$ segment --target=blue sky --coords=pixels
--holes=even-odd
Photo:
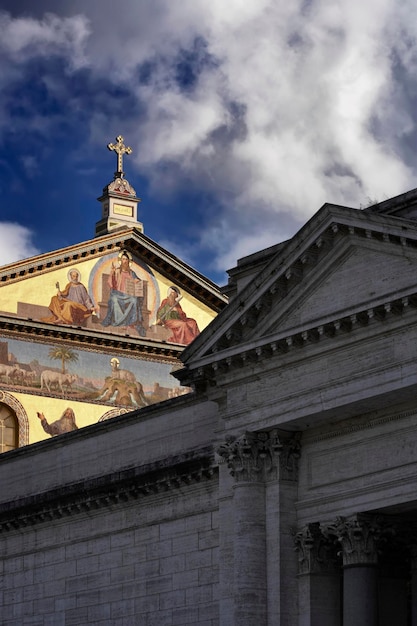
[[[102,212],[96,199],[114,175],[116,160],[105,146],[121,133],[134,153],[125,159],[125,175],[142,199],[139,214],[146,234],[219,284],[226,283],[226,272],[240,257],[288,238],[326,201],[360,208],[416,187],[417,106],[417,7],[414,0],[369,0],[365,3],[354,0],[304,0],[285,3],[274,0],[151,0],[87,0],[0,0],[0,264],[90,239]]]

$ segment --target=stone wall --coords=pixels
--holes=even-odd
[[[32,527],[8,532],[0,541],[1,570],[1,623],[5,626],[19,624],[69,626],[110,624],[156,626],[190,624],[212,626],[218,623],[218,574],[217,481],[211,480],[197,485],[183,486],[177,489],[143,497],[135,501],[124,503],[112,503],[95,511],[83,511],[40,523]]]
[[[63,625],[176,626],[183,624],[214,626],[218,624],[218,473],[210,440],[216,415],[214,405],[183,397],[2,455],[0,459],[2,478],[0,489],[0,585],[1,623],[5,626]]]

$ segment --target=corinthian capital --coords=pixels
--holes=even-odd
[[[350,518],[338,517],[335,523],[327,528],[327,533],[335,535],[342,546],[343,565],[373,565],[377,563],[378,557],[378,553],[377,549],[379,540],[386,534],[388,529],[381,519],[376,516],[361,515],[359,514]]]
[[[229,437],[224,444],[220,445],[217,449],[217,453],[222,462],[226,462],[231,473],[237,481],[256,481],[263,480],[272,472],[276,469],[280,452],[282,448],[281,442],[275,431],[270,433],[266,432],[255,433],[247,432],[239,438]]]
[[[298,554],[299,574],[305,574],[329,572],[335,569],[337,562],[337,556],[334,541],[324,535],[321,531],[319,523],[310,523],[297,532],[293,532],[295,548]]]

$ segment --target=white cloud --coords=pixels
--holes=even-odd
[[[141,89],[140,97],[148,104],[148,114],[143,132],[143,143],[146,148],[140,156],[140,161],[149,165],[153,165],[161,160],[181,158],[182,167],[193,168],[191,158],[200,148],[205,146],[208,135],[218,127],[222,120],[226,121],[226,112],[218,98],[214,97],[205,98],[199,93],[194,97],[187,97],[177,88],[161,93],[157,99],[150,89],[145,88]],[[207,94],[212,93],[208,89]]]
[[[180,2],[158,0],[148,3],[126,0],[116,14],[112,0],[60,0],[58,11],[70,11],[71,17],[46,16],[42,19],[1,17],[2,47],[15,60],[30,54],[63,53],[72,68],[88,66],[94,76],[102,76],[130,90],[144,112],[140,120],[123,112],[123,127],[129,145],[138,146],[135,157],[138,168],[149,177],[154,192],[192,184],[217,195],[223,209],[214,221],[210,214],[195,245],[212,251],[216,268],[232,265],[237,258],[288,236],[326,201],[360,207],[367,197],[381,199],[404,192],[415,184],[416,163],[407,161],[404,147],[417,132],[415,103],[410,100],[409,89],[417,70],[417,9],[413,0],[370,0],[362,2],[320,0],[284,2],[272,0],[184,0]],[[175,61],[182,50],[191,50],[196,38],[200,38],[213,62],[200,65],[198,80],[187,90],[177,82]],[[91,110],[91,138],[96,141],[108,140],[108,120],[104,110]],[[150,62],[148,83],[137,85],[138,66]],[[159,164],[166,164],[166,181],[161,179]]]
[[[39,254],[40,252],[32,242],[33,233],[25,227],[16,223],[6,222],[0,222],[0,265],[4,265]]]
[[[21,62],[31,57],[59,54],[66,55],[73,69],[81,67],[85,63],[84,50],[85,43],[90,33],[87,19],[81,15],[65,18],[61,18],[53,14],[47,14],[40,20],[29,17],[12,18],[8,13],[0,13],[0,29],[2,33],[0,44],[0,51],[9,55],[13,61]]]
[[[0,10],[0,63],[1,67],[0,78],[0,141],[3,130],[13,128],[16,123],[16,116],[10,113],[16,109],[17,101],[15,92],[22,83],[27,85],[28,77],[25,73],[26,63],[41,58],[47,61],[57,57],[65,59],[68,75],[86,65],[86,59],[84,51],[89,34],[89,23],[87,18],[81,15],[62,18],[52,14],[46,14],[43,18],[21,17],[12,18],[8,13]],[[25,121],[30,129],[44,131],[50,128],[51,122],[37,111],[32,109],[32,118],[27,117]],[[54,84],[53,78],[48,84],[48,76],[36,77],[37,83],[43,80],[46,88],[50,91]],[[21,96],[20,108],[24,107],[29,113],[29,105],[25,96]]]
[[[416,120],[408,114],[398,115],[403,85],[396,83],[394,58],[395,54],[412,76],[416,67],[416,21],[408,21],[415,10],[408,1],[409,12],[398,13],[394,0],[372,1],[360,5],[343,0],[335,6],[325,0],[310,3],[302,13],[301,3],[249,2],[220,3],[193,2],[195,22],[184,18],[184,41],[190,39],[190,31],[206,38],[208,50],[220,62],[216,70],[209,66],[193,92],[180,91],[167,80],[165,90],[161,92],[161,81],[150,84],[141,94],[148,107],[148,116],[138,134],[143,150],[138,160],[150,170],[161,159],[174,159],[186,175],[200,184],[216,189],[220,197],[224,188],[224,222],[220,230],[227,236],[221,261],[271,243],[271,225],[274,215],[278,226],[290,211],[301,223],[326,201],[359,207],[366,197],[382,198],[403,192],[415,184],[415,166],[401,159],[401,136],[416,131]],[[230,127],[234,123],[229,107],[231,102],[238,102],[244,110],[245,136],[232,140],[225,148],[210,137],[213,129]],[[219,254],[219,225],[208,221],[201,243],[212,247]],[[260,208],[270,216],[254,235],[251,217]],[[178,12],[176,37],[181,41],[181,20]],[[230,201],[240,211],[231,219]],[[373,123],[378,118],[380,127],[379,136],[374,132]]]

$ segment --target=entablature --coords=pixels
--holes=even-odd
[[[104,332],[90,330],[80,326],[60,326],[31,320],[0,315],[0,330],[12,337],[45,340],[45,339],[74,344],[79,344],[84,347],[106,348],[111,350],[141,353],[157,357],[164,356],[171,358],[178,358],[184,347],[147,339],[130,335],[115,335]]]
[[[344,335],[352,336],[366,328],[373,329],[373,333],[386,330],[386,323],[403,325],[405,315],[409,325],[412,315],[415,324],[417,321],[417,291],[401,294],[384,301],[380,299],[371,306],[347,312],[345,315],[325,318],[310,326],[305,326],[267,336],[251,342],[235,345],[217,344],[217,349],[195,361],[187,367],[178,370],[173,374],[184,384],[199,387],[206,381],[210,385],[215,385],[218,375],[240,370],[247,365],[253,365],[261,362],[265,365],[265,360],[286,355],[294,351],[338,339]],[[236,331],[231,329],[229,335]]]
[[[174,457],[170,457],[148,465],[143,465],[69,485],[16,500],[11,500],[0,505],[0,533],[11,531],[80,514],[90,514],[102,508],[112,508],[150,496],[154,496],[197,483],[211,480],[217,476],[218,469],[214,459],[214,453],[211,446],[203,449],[187,452]]]

